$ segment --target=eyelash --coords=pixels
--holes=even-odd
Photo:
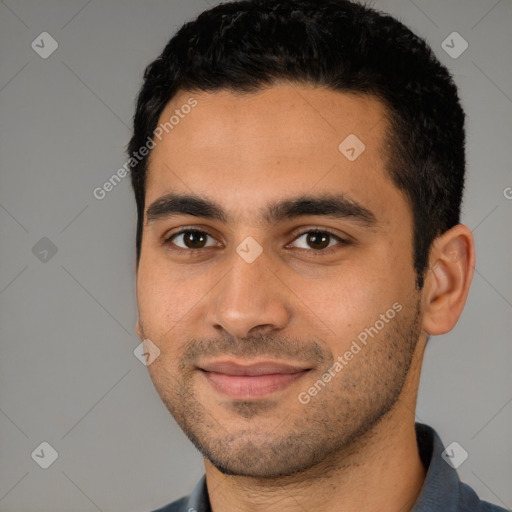
[[[318,228],[311,228],[297,234],[293,241],[294,242],[303,235],[308,234],[323,234],[335,239],[339,243],[334,246],[319,250],[315,249],[305,249],[299,248],[297,250],[315,254],[316,255],[325,255],[330,253],[339,249],[339,246],[350,245],[351,241],[344,239],[337,235],[327,230]],[[186,249],[176,246],[172,243],[173,239],[180,235],[187,233],[202,234],[215,238],[215,237],[206,231],[193,228],[183,228],[183,229],[171,235],[163,240],[163,245],[169,246],[174,252],[183,253],[187,253],[192,256],[205,250],[211,249],[213,247],[205,247],[197,249]]]

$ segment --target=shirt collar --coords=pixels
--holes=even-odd
[[[443,512],[455,512],[459,509],[459,505],[461,500],[460,493],[460,480],[457,473],[442,457],[444,449],[442,442],[436,431],[429,426],[419,423],[415,424],[418,447],[421,459],[427,471],[425,480],[420,493],[411,512],[425,512],[442,508]]]
[[[187,512],[211,512],[211,508],[207,489],[206,480],[206,475],[203,475],[197,483],[189,496],[186,504]]]

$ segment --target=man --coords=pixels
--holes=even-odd
[[[422,360],[428,336],[446,333],[455,326],[468,296],[475,260],[472,232],[459,222],[465,167],[464,116],[452,78],[424,42],[395,19],[346,0],[259,0],[228,3],[212,8],[181,28],[159,57],[147,68],[137,105],[129,151],[133,156],[132,182],[137,202],[137,332],[150,353],[159,354],[148,367],[153,384],[175,419],[204,457],[205,475],[190,494],[159,511],[307,510],[326,511],[485,511],[504,510],[480,500],[441,456],[444,448],[435,430],[413,421]]]

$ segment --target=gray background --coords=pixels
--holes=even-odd
[[[147,511],[188,493],[203,472],[201,458],[175,424],[154,390],[146,369],[132,353],[139,342],[135,332],[134,259],[135,205],[127,178],[101,201],[92,195],[124,162],[134,104],[144,67],[156,57],[178,26],[212,4],[203,0],[98,1],[6,0],[0,3],[0,143],[1,165],[0,210],[1,235],[0,310],[1,349],[0,366],[0,511]],[[511,225],[512,201],[510,154],[512,135],[512,2],[508,0],[376,0],[372,4],[395,15],[427,40],[456,77],[468,116],[468,181],[463,218],[476,237],[477,265],[471,294],[460,322],[452,333],[429,341],[420,390],[417,419],[435,426],[446,445],[456,440],[470,455],[457,471],[484,498],[508,508],[512,507],[512,379],[510,370],[512,321]],[[35,463],[30,454],[45,440],[58,452],[58,459],[45,471]],[[470,44],[464,54],[452,59],[440,45],[455,30]],[[58,42],[58,49],[45,60],[30,45],[45,30]],[[40,252],[49,247],[45,236],[57,247],[56,254]]]

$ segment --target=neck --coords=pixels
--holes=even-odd
[[[376,425],[345,449],[332,455],[330,459],[295,475],[280,478],[266,479],[227,475],[222,473],[205,458],[205,466],[208,491],[213,512],[302,512],[306,510],[315,510],[319,512],[366,512],[380,510],[403,512],[410,511],[422,488],[426,472],[419,455],[414,424],[414,414],[420,366],[413,364],[401,395],[391,410]]]

